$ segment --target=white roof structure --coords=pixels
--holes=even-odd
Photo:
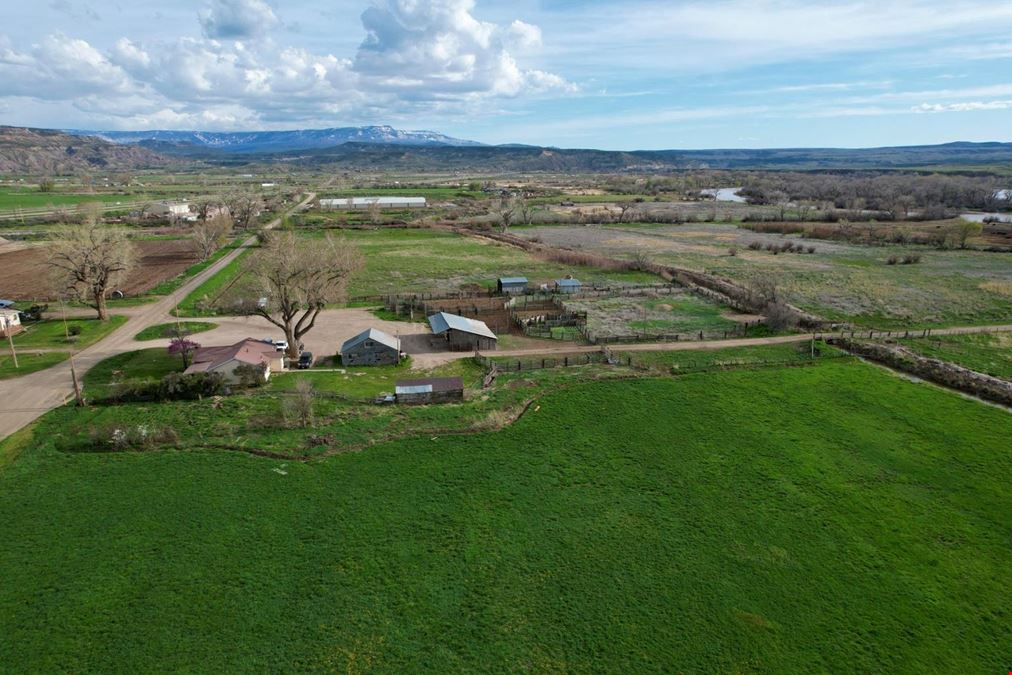
[[[484,322],[444,312],[440,312],[429,317],[428,318],[433,334],[438,335],[442,334],[450,330],[454,330],[466,333],[497,340],[497,336],[490,330]]]
[[[400,351],[400,339],[374,328],[371,328],[348,340],[342,345],[341,352],[344,353],[351,349],[368,340],[372,341],[398,351]]]
[[[375,205],[381,207],[425,207],[427,202],[425,197],[374,196],[376,197],[331,198],[320,199],[320,206],[324,208],[366,208]]]

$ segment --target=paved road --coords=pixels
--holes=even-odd
[[[27,425],[48,411],[65,403],[72,395],[71,362],[69,360],[51,368],[23,377],[0,381],[0,440]],[[146,327],[171,321],[171,312],[188,294],[231,262],[242,253],[243,248],[237,248],[191,279],[174,292],[154,303],[131,309],[127,322],[103,340],[77,353],[72,360],[79,377],[102,360],[140,347],[133,337]],[[309,193],[307,197],[284,215],[290,215],[307,207],[315,197],[316,193]],[[276,227],[282,221],[281,216],[264,226],[269,229]],[[243,246],[251,246],[256,238],[250,237]]]

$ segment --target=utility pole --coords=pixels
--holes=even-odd
[[[5,330],[8,339],[10,351],[15,369],[19,368],[15,346],[13,340],[13,335],[12,326],[5,324]]]
[[[74,358],[74,350],[71,349],[69,361],[71,370],[72,382],[75,400],[76,407],[83,407],[85,403],[79,381],[77,376]],[[69,327],[67,321],[65,300],[61,298],[62,315],[65,331],[65,337],[68,343],[70,339],[69,332]]]

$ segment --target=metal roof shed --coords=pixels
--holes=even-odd
[[[449,347],[453,351],[486,350],[495,349],[497,345],[497,337],[487,326],[484,322],[444,312],[439,312],[428,317],[433,334],[437,336],[443,336]]]
[[[528,285],[528,279],[525,277],[502,277],[497,280],[497,289],[500,294],[520,294],[526,292]]]

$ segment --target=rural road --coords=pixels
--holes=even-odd
[[[244,243],[189,280],[174,292],[151,304],[131,309],[126,323],[107,337],[75,354],[73,360],[79,378],[99,362],[116,355],[139,348],[133,337],[145,328],[171,321],[171,312],[187,295],[238,257],[245,248],[252,245],[255,238],[250,236]],[[67,360],[49,369],[36,372],[24,377],[0,380],[0,440],[26,426],[46,412],[63,404],[72,397],[71,361]],[[287,216],[306,208],[317,195],[314,191],[282,216],[268,223],[264,228],[273,229]]]

